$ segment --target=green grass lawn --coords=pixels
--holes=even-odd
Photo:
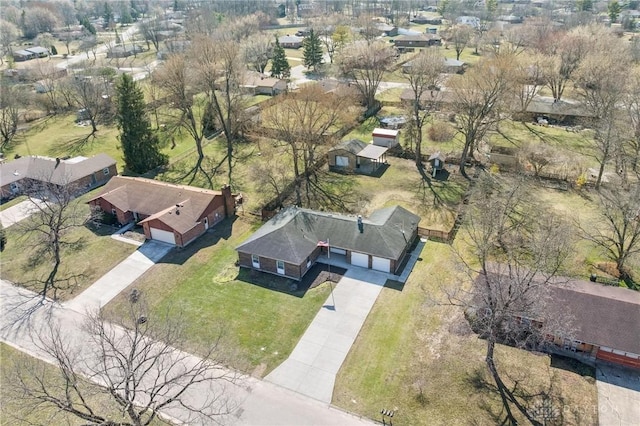
[[[190,337],[189,347],[184,349],[194,350],[198,345],[212,341],[221,327],[224,331],[230,351],[237,352],[232,366],[262,377],[286,359],[329,294],[329,287],[326,283],[305,293],[288,293],[288,280],[264,274],[253,274],[241,270],[234,264],[238,257],[235,248],[255,230],[256,225],[240,216],[232,224],[230,220],[224,222],[183,250],[173,251],[135,283],[135,287],[144,293],[150,305],[158,313],[169,307],[180,309],[189,327],[186,334]],[[111,315],[117,315],[127,304],[127,295],[121,295],[107,306],[106,311]]]
[[[447,283],[460,283],[455,272],[454,257],[450,246],[428,241],[412,274],[402,290],[385,287],[368,317],[346,360],[338,374],[332,403],[340,407],[374,419],[379,419],[379,409],[384,408],[395,410],[394,425],[497,424],[493,414],[500,412],[500,400],[498,395],[490,390],[492,382],[484,363],[485,343],[472,333],[458,308],[437,304],[444,299],[443,286]],[[586,368],[573,372],[551,366],[550,358],[499,345],[496,349],[496,362],[501,372],[509,372],[510,377],[502,376],[510,384],[519,379],[519,388],[532,392],[548,391],[551,385],[558,394],[554,401],[564,414],[563,424],[586,425],[597,424],[597,413],[580,409],[597,405],[597,394],[593,372]]]
[[[27,199],[27,197],[23,195],[24,196],[19,196],[1,204],[0,205],[0,211],[7,209],[16,205]]]
[[[57,295],[60,300],[67,300],[76,296],[112,268],[123,260],[137,248],[135,246],[114,240],[109,235],[114,231],[109,227],[103,227],[97,230],[93,230],[88,227],[80,227],[70,231],[67,237],[69,241],[78,241],[73,246],[64,248],[62,254],[62,262],[58,277],[74,275],[80,275],[67,290],[60,291]],[[6,229],[7,243],[2,254],[0,273],[2,278],[20,285],[48,274],[50,266],[48,262],[39,261],[33,265],[31,261],[34,251],[33,243],[35,239],[33,234],[25,234],[20,223]],[[88,206],[84,203],[101,189],[97,189],[79,198],[84,211],[88,211]],[[36,287],[36,291],[41,289]]]

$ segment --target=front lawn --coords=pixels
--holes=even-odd
[[[394,425],[496,424],[501,407],[500,398],[493,390],[493,383],[484,363],[485,342],[472,333],[459,309],[437,303],[444,301],[443,286],[459,283],[455,274],[454,256],[450,246],[429,241],[403,290],[388,287],[384,288],[337,376],[332,404],[367,417],[379,419],[380,408],[395,410]],[[592,370],[569,361],[552,360],[548,355],[538,355],[521,350],[498,345],[495,357],[503,378],[511,386],[517,379],[519,389],[533,393],[548,391],[553,395],[554,412],[562,414],[561,424],[586,425],[597,425],[597,410],[588,410],[584,407],[597,407],[597,392]],[[540,403],[532,398],[530,404]]]
[[[58,278],[74,275],[78,277],[69,284],[70,288],[57,292],[58,300],[68,300],[76,296],[137,249],[135,246],[112,239],[110,235],[114,230],[109,227],[104,226],[96,230],[85,227],[75,228],[64,238],[77,243],[63,249],[61,267],[58,274]],[[1,257],[0,277],[19,285],[23,285],[36,291],[41,290],[40,285],[26,284],[33,280],[40,279],[50,272],[50,262],[33,259],[35,249],[33,245],[35,238],[34,234],[25,233],[20,223],[6,229],[7,243]],[[91,196],[96,194],[101,189],[99,188],[82,196],[80,201],[84,211],[88,212],[88,207],[85,203]]]
[[[327,284],[303,292],[290,290],[289,284],[278,277],[262,274],[249,273],[235,265],[237,258],[235,248],[255,230],[258,224],[246,217],[240,216],[233,221],[228,219],[184,249],[173,251],[133,285],[142,291],[154,312],[162,312],[169,308],[179,311],[188,326],[189,341],[185,349],[194,350],[200,345],[212,342],[221,328],[224,332],[226,348],[235,354],[231,366],[262,377],[286,359],[328,296],[330,289]],[[127,294],[121,294],[106,307],[107,315],[117,315],[128,303]]]

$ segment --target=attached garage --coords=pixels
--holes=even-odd
[[[372,256],[372,269],[385,272],[390,272],[391,262],[390,264],[390,259],[382,258],[380,257]]]
[[[366,254],[354,252],[352,252],[351,255],[351,263],[352,265],[367,268],[369,267],[369,256]]]
[[[173,232],[167,231],[161,229],[150,227],[151,239],[160,241],[176,245],[175,237]]]

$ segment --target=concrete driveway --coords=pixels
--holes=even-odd
[[[155,264],[171,250],[174,246],[169,244],[152,240],[148,240],[134,252],[79,295],[73,299],[63,304],[66,308],[82,313],[100,308],[104,306]]]
[[[336,376],[387,279],[387,275],[363,268],[352,267],[347,271],[314,319],[288,358],[267,376],[265,380],[326,403],[331,403]]]
[[[26,200],[19,203],[0,212],[0,221],[3,227],[7,228],[27,218],[37,210],[37,208],[31,200]],[[33,200],[37,202],[36,203],[40,204],[43,203],[39,200]]]
[[[636,426],[640,424],[640,372],[613,366],[598,365],[596,369],[596,373],[598,397],[599,424],[603,426]]]

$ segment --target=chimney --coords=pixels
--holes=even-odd
[[[225,216],[230,217],[234,215],[235,211],[235,200],[231,192],[231,189],[229,185],[224,185],[221,189],[224,204],[225,208]]]
[[[363,225],[362,216],[360,215],[358,215],[357,222],[358,228],[360,233],[363,233]]]
[[[61,159],[57,157],[55,160],[56,162],[55,168],[57,168],[59,165],[61,161]]]

